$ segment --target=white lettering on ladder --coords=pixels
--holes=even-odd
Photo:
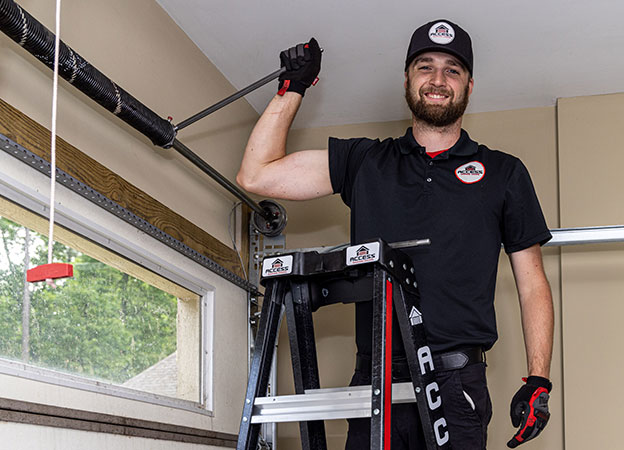
[[[443,417],[439,419],[434,423],[434,429],[437,445],[441,446],[445,444],[449,441],[449,435],[446,429],[447,424],[445,419]],[[442,435],[441,433],[441,429],[445,429]]]
[[[418,348],[417,353],[421,374],[423,376],[428,373],[434,371],[433,357],[430,348],[426,346]],[[425,391],[428,405],[430,411],[433,411],[442,406],[442,399],[439,393],[439,387],[437,382],[433,381],[425,387]],[[433,425],[436,441],[438,446],[442,446],[449,441],[449,435],[447,429],[446,430],[447,424],[445,418],[442,417],[435,421]]]
[[[441,398],[439,394],[439,388],[436,382],[433,382],[425,387],[428,402],[430,410],[434,410],[441,406],[442,402]],[[434,400],[432,396],[432,392],[434,392],[437,394],[435,400]]]
[[[420,366],[421,374],[424,375],[428,372],[427,367],[426,369],[425,364],[429,364],[429,370],[433,372],[434,368],[432,357],[432,354],[428,346],[425,346],[418,349],[417,353]]]

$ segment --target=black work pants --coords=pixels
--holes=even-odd
[[[485,363],[476,363],[460,369],[436,372],[436,377],[443,403],[444,413],[447,422],[451,445],[454,450],[486,450],[487,427],[491,418],[492,408],[485,375]],[[391,450],[424,450],[426,447],[416,403],[392,405],[391,418]],[[350,419],[346,450],[364,450],[370,448],[370,418]],[[370,374],[355,370],[350,386],[370,384]]]

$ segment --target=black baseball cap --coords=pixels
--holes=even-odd
[[[471,77],[473,72],[473,56],[471,39],[467,32],[456,24],[448,20],[440,19],[428,23],[418,28],[412,35],[407,54],[405,68],[406,72],[409,65],[417,55],[429,51],[436,51],[445,52],[457,57],[466,67],[469,70]]]

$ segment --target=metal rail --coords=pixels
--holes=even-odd
[[[624,225],[617,225],[613,226],[580,227],[572,228],[568,228],[556,229],[550,230],[554,238],[544,246],[561,246],[603,243],[624,242]]]

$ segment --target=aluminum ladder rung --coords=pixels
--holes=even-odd
[[[268,423],[339,419],[371,417],[372,394],[370,385],[352,387],[306,390],[305,394],[301,394],[256,398],[251,423]],[[392,384],[392,403],[408,403],[416,401],[411,382]]]

